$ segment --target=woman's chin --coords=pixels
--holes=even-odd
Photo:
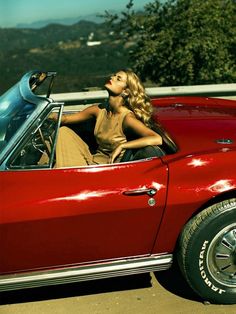
[[[105,88],[109,94],[110,95],[115,95],[115,94],[111,89],[109,85],[110,84],[105,84],[104,88],[105,86]]]
[[[104,85],[105,89],[109,91],[111,86],[111,84],[108,84],[108,83]]]

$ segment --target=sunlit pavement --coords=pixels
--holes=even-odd
[[[175,313],[182,314],[208,313],[217,314],[236,314],[236,305],[215,305],[205,302],[195,295],[178,274],[173,270],[169,270],[163,272],[107,279],[53,287],[46,287],[21,291],[9,292],[5,292],[0,295],[1,299],[0,314],[6,314],[10,313],[19,314],[42,314],[47,313],[55,314],[68,313],[72,314],[76,313],[85,314],[102,314],[111,313],[128,314],[132,313],[159,314]]]

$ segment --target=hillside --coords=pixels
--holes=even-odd
[[[32,69],[49,70],[57,71],[58,75],[56,79],[53,92],[67,92],[78,91],[86,87],[96,86],[102,87],[107,76],[111,73],[121,68],[129,66],[128,61],[128,50],[118,41],[114,39],[112,34],[105,24],[98,24],[86,21],[81,21],[73,25],[67,25],[52,24],[40,29],[26,29],[0,28],[0,66],[2,74],[0,78],[0,94],[17,82],[23,74]]]

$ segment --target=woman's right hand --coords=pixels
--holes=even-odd
[[[119,146],[117,146],[111,154],[109,159],[109,163],[113,163],[118,156],[119,156],[123,149],[123,147],[121,143]]]
[[[48,119],[55,121],[59,120],[58,119],[58,113],[53,112],[49,114],[51,115],[48,116]]]

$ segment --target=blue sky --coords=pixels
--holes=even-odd
[[[0,0],[0,27],[13,27],[21,23],[31,23],[37,21],[60,18],[67,18],[80,16],[97,13],[104,13],[105,10],[119,10],[124,9],[129,0],[40,0],[36,1],[32,0]],[[152,0],[134,0],[134,9],[138,9],[144,7],[145,4],[152,2]]]

